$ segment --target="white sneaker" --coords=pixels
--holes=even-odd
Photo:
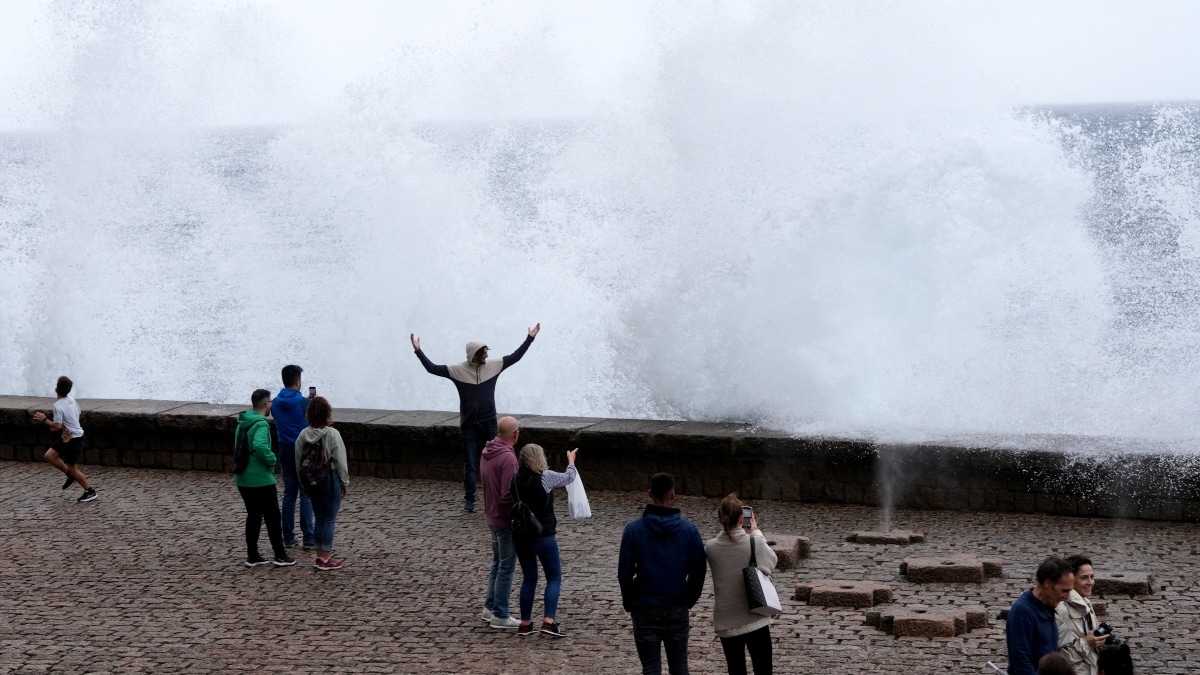
[[[494,617],[492,611],[485,609],[482,614],[482,621],[486,623],[490,623]]]
[[[493,617],[489,623],[490,628],[503,629],[517,629],[520,625],[520,621],[514,617],[510,616],[509,617],[503,618]]]

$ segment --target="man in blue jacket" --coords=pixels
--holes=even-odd
[[[281,514],[281,528],[284,545],[289,548],[297,545],[294,526],[297,496],[300,504],[300,526],[303,550],[311,550],[314,545],[313,512],[310,498],[300,485],[296,472],[295,447],[297,436],[307,425],[305,415],[309,400],[301,394],[303,369],[297,365],[287,365],[281,371],[283,387],[273,401],[272,415],[276,423],[278,443],[280,471],[283,477],[284,491]]]
[[[1008,670],[1009,675],[1036,675],[1038,671],[1038,662],[1044,655],[1058,650],[1058,632],[1055,614],[1055,609],[1059,603],[1068,598],[1074,586],[1074,573],[1070,565],[1060,556],[1049,556],[1039,566],[1036,573],[1037,585],[1026,591],[1014,602],[1007,615],[1006,622],[1006,639],[1009,659]]]
[[[680,510],[674,507],[675,497],[673,475],[659,472],[653,476],[648,494],[652,503],[647,505],[641,517],[626,525],[620,546],[618,574],[624,609],[631,613],[635,642],[643,674],[661,674],[661,647],[665,646],[670,674],[675,675],[688,674],[689,612],[701,595],[707,569],[704,545],[696,526],[682,517]]]

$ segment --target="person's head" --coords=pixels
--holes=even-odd
[[[1082,596],[1086,598],[1091,597],[1095,582],[1095,575],[1092,561],[1084,555],[1078,554],[1066,557],[1066,561],[1071,568],[1074,574],[1074,590]]]
[[[498,437],[509,445],[515,447],[519,435],[520,427],[517,419],[511,416],[507,416],[500,419],[498,423]]]
[[[1076,672],[1069,659],[1058,652],[1052,652],[1042,656],[1038,663],[1038,675],[1075,675]]]
[[[299,390],[302,385],[302,380],[301,376],[303,369],[297,365],[287,365],[282,368],[282,383],[285,388]]]
[[[469,363],[479,365],[486,363],[488,353],[488,349],[485,343],[481,341],[470,341],[466,347],[466,357]]]
[[[1098,675],[1133,675],[1133,666],[1128,646],[1123,642],[1115,642],[1100,648],[1098,655]]]
[[[271,395],[269,391],[265,389],[257,389],[252,393],[251,400],[252,406],[255,411],[265,415],[269,411],[271,404]]]
[[[656,473],[651,478],[648,495],[653,503],[658,506],[667,507],[673,507],[675,499],[674,484],[674,479],[672,475],[668,473]]]
[[[1069,564],[1059,556],[1049,556],[1038,566],[1036,574],[1037,585],[1034,590],[1035,595],[1044,603],[1050,607],[1054,607],[1067,598],[1074,585],[1074,575]]]
[[[68,377],[64,375],[59,377],[56,383],[55,391],[59,398],[68,396],[72,390],[73,386],[72,380]]]
[[[540,445],[534,444],[527,444],[519,451],[519,460],[521,465],[529,469],[535,473],[541,473],[548,469],[548,463],[543,449]]]
[[[331,406],[326,398],[321,396],[317,396],[310,401],[306,409],[305,416],[310,427],[317,428],[322,428],[328,426],[332,420],[332,410]]]
[[[732,532],[742,526],[743,509],[743,503],[735,493],[731,493],[722,500],[719,506],[718,513],[718,520],[726,532]]]

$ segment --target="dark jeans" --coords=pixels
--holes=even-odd
[[[245,526],[248,560],[259,556],[258,545],[261,526],[265,519],[269,538],[275,557],[282,557],[285,553],[281,533],[281,518],[278,504],[276,484],[259,487],[238,487],[247,511]]]
[[[281,471],[284,487],[284,493],[282,501],[282,520],[281,525],[285,545],[292,545],[296,544],[295,531],[295,515],[297,498],[300,505],[300,515],[299,522],[303,545],[308,546],[313,545],[313,506],[307,493],[300,484],[295,468],[294,456],[288,457],[281,456]]]
[[[520,593],[520,621],[530,621],[532,616],[532,607],[537,584],[539,560],[546,576],[546,587],[544,593],[544,618],[556,617],[562,579],[560,554],[555,535],[523,539],[513,538],[523,577]]]
[[[764,627],[749,633],[729,638],[720,638],[727,664],[729,675],[746,675],[745,650],[749,651],[755,675],[772,675],[772,647],[769,626]]]
[[[484,422],[461,426],[460,435],[464,456],[464,476],[463,483],[465,494],[465,506],[474,509],[479,465],[483,448],[487,442],[496,437],[498,429],[498,422],[494,418]]]
[[[642,666],[642,675],[661,675],[661,647],[665,647],[669,671],[673,675],[688,675],[689,608],[685,607],[655,607],[634,609],[631,613],[635,643]]]

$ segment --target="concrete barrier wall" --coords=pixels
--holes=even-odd
[[[521,416],[521,443],[537,443],[546,448],[552,468],[562,468],[566,449],[580,447],[579,467],[588,490],[646,490],[650,474],[663,470],[675,474],[679,493],[717,498],[734,491],[745,498],[878,505],[889,499],[896,507],[1040,513],[1200,522],[1200,455],[1158,451],[1125,452],[1106,443],[1046,438],[1036,442],[1048,449],[1007,450],[1001,443],[881,445],[869,441],[795,436],[736,424],[535,416]],[[174,401],[80,399],[87,444],[83,463],[130,467],[217,471],[230,471],[236,415],[246,406]],[[458,442],[458,415],[452,412],[335,409],[335,424],[347,443],[351,474],[384,477],[461,481],[462,458]],[[54,437],[32,421],[34,411],[50,411],[54,399],[0,395],[0,460],[39,461]]]

